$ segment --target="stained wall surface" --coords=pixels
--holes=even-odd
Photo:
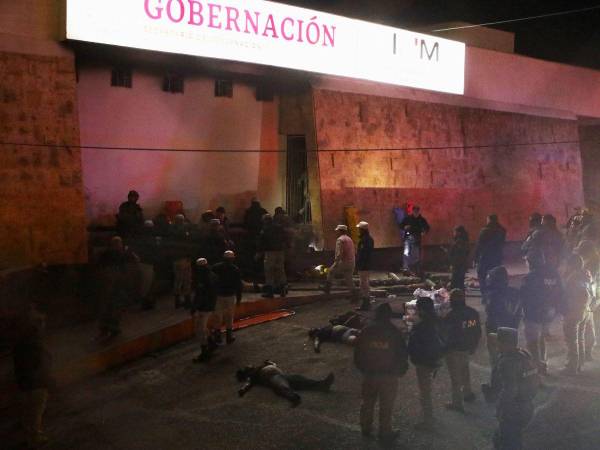
[[[268,210],[280,205],[284,197],[277,154],[260,154],[259,150],[272,150],[278,147],[277,102],[256,102],[254,86],[234,82],[233,98],[214,97],[214,78],[186,77],[183,95],[161,91],[162,74],[134,70],[132,89],[110,87],[111,67],[83,67],[80,71],[78,86],[82,145],[97,146],[175,149],[184,151],[121,151],[101,149],[83,149],[83,167],[87,218],[90,223],[107,225],[114,224],[114,215],[130,188],[140,192],[140,203],[150,219],[162,210],[165,201],[182,200],[186,214],[192,220],[197,221],[204,210],[224,205],[234,220],[240,219],[251,198],[258,195]],[[192,150],[213,150],[209,153],[196,152]],[[235,154],[227,150],[241,150]]]
[[[377,245],[383,247],[399,245],[399,233],[392,214],[392,208],[410,201],[420,204],[433,229],[425,244],[442,244],[448,242],[453,227],[461,224],[466,226],[472,237],[476,237],[488,214],[496,213],[507,228],[509,240],[521,240],[527,229],[527,216],[534,211],[555,214],[560,222],[565,220],[569,208],[582,202],[581,161],[579,150],[577,122],[572,121],[396,99],[323,90],[314,90],[314,103],[324,227],[328,247],[332,248],[334,237],[331,230],[343,219],[343,206],[355,205],[359,210],[361,218],[370,222]],[[372,151],[376,149],[420,148],[432,148],[427,150]],[[328,152],[328,150],[358,149],[358,152]],[[536,145],[541,142],[558,142],[550,145]],[[516,143],[529,145],[507,145]]]
[[[33,147],[3,144],[0,148],[0,268],[39,263],[74,263],[86,261],[87,250],[80,151],[77,147]],[[0,52],[0,139],[5,143],[79,145],[79,128],[75,82],[75,66],[72,58],[30,55]]]

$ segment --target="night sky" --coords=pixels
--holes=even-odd
[[[567,1],[548,0],[542,1],[520,0],[450,0],[446,1],[434,0],[281,0],[282,3],[292,4],[405,28],[416,27],[427,29],[427,25],[453,21],[463,21],[471,23],[480,23],[538,15],[600,5],[600,0],[584,1],[575,0]],[[516,33],[516,53],[538,58],[600,69],[600,8],[593,11],[493,26],[496,28]]]

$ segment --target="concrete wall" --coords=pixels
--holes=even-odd
[[[540,108],[566,111],[579,116],[600,117],[600,71],[540,60],[532,58],[472,47],[467,47],[465,79],[465,97]]]
[[[0,0],[0,29],[2,33],[38,39],[59,39],[62,33],[61,28],[62,21],[61,14],[61,4],[63,0]]]
[[[214,97],[214,78],[186,77],[184,94],[165,93],[161,90],[162,74],[134,70],[132,89],[110,87],[110,67],[81,67],[78,86],[82,145],[127,147],[228,150],[278,149],[277,102],[256,102],[252,86],[235,83],[233,99]],[[237,220],[253,195],[258,195],[268,210],[278,206],[285,199],[278,155],[248,151],[237,153],[215,152],[211,153],[185,152],[120,151],[97,149],[83,149],[83,168],[88,220],[93,223],[112,224],[116,210],[130,189],[137,189],[141,196],[140,202],[149,218],[160,212],[166,200],[181,200],[190,219],[198,220],[203,210],[224,205]]]
[[[85,261],[87,247],[85,226],[80,152],[78,148],[29,147],[20,145],[0,145],[0,268],[44,262],[53,263],[75,263]],[[79,129],[73,58],[28,55],[0,52],[0,141],[24,144],[68,144],[77,146],[79,142]]]
[[[583,182],[585,197],[585,206],[591,209],[596,215],[600,214],[600,125],[584,125],[579,127],[579,132],[581,153],[583,172]]]
[[[520,240],[526,231],[528,214],[534,211],[554,213],[560,221],[566,219],[567,209],[582,202],[581,167],[578,144],[507,147],[502,144],[548,141],[577,141],[577,122],[387,98],[320,90],[314,90],[314,102],[324,228],[328,248],[333,244],[333,226],[343,220],[343,206],[354,205],[359,209],[361,218],[370,222],[377,246],[394,246],[399,244],[398,231],[392,217],[392,208],[407,201],[413,201],[420,204],[433,229],[426,244],[447,244],[453,227],[462,223],[475,238],[488,213],[497,213],[507,228],[509,240]],[[404,148],[405,147],[443,147],[438,150],[327,152],[336,149]],[[469,146],[494,144],[491,148],[464,148]]]

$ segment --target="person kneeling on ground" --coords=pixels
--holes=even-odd
[[[363,375],[362,393],[363,401],[360,413],[361,431],[364,436],[370,436],[372,429],[374,410],[376,402],[379,401],[379,435],[381,442],[390,443],[394,440],[396,435],[392,430],[392,417],[398,386],[398,378],[404,375],[408,369],[408,355],[406,343],[402,333],[395,327],[391,321],[393,314],[391,306],[386,302],[377,307],[375,314],[375,321],[363,330],[355,345],[354,356],[355,365]]]
[[[190,312],[197,327],[197,332],[199,336],[201,348],[201,354],[193,361],[198,363],[208,361],[217,347],[217,345],[208,327],[209,320],[214,313],[217,297],[215,287],[217,281],[216,276],[209,267],[207,259],[203,258],[199,258],[196,262],[196,266],[195,295],[191,307]]]
[[[325,392],[329,391],[334,381],[334,375],[331,373],[321,380],[316,380],[305,377],[301,375],[287,375],[279,368],[275,362],[266,359],[261,366],[247,366],[237,371],[236,376],[239,381],[245,383],[238,391],[239,396],[242,397],[255,385],[261,385],[272,389],[276,394],[289,400],[294,407],[301,403],[301,397],[295,390],[312,390]]]
[[[486,400],[491,403],[496,402],[496,416],[499,422],[499,427],[494,436],[494,449],[499,450],[517,450],[522,448],[523,431],[533,417],[534,408],[533,401],[540,384],[540,377],[538,373],[537,364],[526,350],[518,348],[518,331],[515,329],[499,327],[496,338],[498,346],[499,356],[493,368],[491,385],[486,384],[482,385],[482,390]]]
[[[478,346],[482,334],[479,313],[472,308],[466,305],[464,292],[460,289],[453,289],[450,294],[450,300],[451,310],[443,320],[447,340],[446,345],[447,352],[445,357],[451,381],[452,391],[452,402],[445,405],[449,410],[464,412],[464,402],[471,402],[475,400],[475,395],[472,391],[469,364],[469,356],[473,355]]]

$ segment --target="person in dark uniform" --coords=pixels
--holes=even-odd
[[[233,324],[236,304],[241,303],[243,286],[240,269],[234,264],[235,258],[235,252],[227,250],[223,256],[223,261],[213,266],[213,272],[217,276],[216,285],[217,300],[216,302],[215,313],[219,319],[219,330],[216,334],[218,343],[220,340],[220,327],[224,322],[226,329],[226,344],[232,344],[235,340],[233,333]]]
[[[487,301],[485,306],[486,314],[486,336],[487,346],[490,362],[490,366],[493,367],[496,361],[498,352],[495,338],[498,328],[503,327],[518,329],[522,318],[522,308],[518,289],[509,286],[509,279],[507,269],[503,266],[499,266],[488,272],[486,283],[488,288]]]
[[[196,262],[196,267],[194,279],[195,293],[190,309],[190,313],[194,319],[195,324],[201,347],[201,353],[193,361],[199,363],[206,362],[210,359],[217,346],[213,338],[213,334],[208,327],[209,321],[215,310],[217,295],[216,291],[217,277],[211,270],[205,258],[199,258]]]
[[[531,256],[532,249],[531,248],[531,242],[534,234],[542,229],[542,214],[535,212],[529,218],[529,226],[527,235],[522,244],[521,249],[521,253],[524,259],[526,259]]]
[[[430,226],[425,218],[421,214],[420,207],[415,205],[412,210],[412,214],[406,216],[401,223],[400,227],[403,233],[404,241],[404,254],[403,262],[404,268],[413,272],[419,275],[421,274],[421,250],[422,236],[430,231]]]
[[[267,214],[262,218],[263,224],[262,229],[258,237],[257,248],[258,256],[263,255],[265,280],[264,293],[263,297],[269,298],[273,298],[275,293],[280,294],[284,298],[287,294],[287,282],[285,270],[285,251],[288,246],[287,236],[283,227],[274,221],[271,215]]]
[[[564,239],[561,233],[557,228],[556,223],[556,219],[551,215],[544,215],[542,218],[541,226],[531,234],[522,246],[522,250],[528,259],[536,259],[544,266],[548,267],[554,270],[558,270],[563,259],[566,247]]]
[[[566,299],[562,313],[563,317],[563,329],[565,341],[567,349],[567,359],[563,374],[568,375],[577,375],[582,369],[585,361],[586,337],[586,328],[590,326],[588,318],[590,314],[589,308],[592,298],[590,287],[590,277],[589,272],[585,270],[583,259],[578,255],[572,255],[567,262],[565,277],[565,295]]]
[[[120,237],[116,236],[111,239],[110,246],[100,257],[98,263],[100,271],[102,290],[100,294],[99,334],[96,339],[98,341],[103,341],[117,336],[121,332],[120,327],[121,308],[129,296],[129,290],[130,284],[128,278],[128,266],[139,263],[139,259],[137,255],[123,245],[123,241]]]
[[[43,418],[46,408],[48,397],[48,390],[52,383],[51,370],[51,356],[45,343],[44,333],[45,327],[45,316],[38,311],[35,303],[31,303],[18,322],[19,332],[13,350],[14,373],[20,394],[21,406],[21,420],[27,443],[28,448],[37,448],[47,443],[48,439],[43,430]]]
[[[499,357],[493,368],[491,384],[482,384],[482,390],[487,402],[496,403],[496,416],[499,423],[499,427],[494,436],[494,449],[499,450],[522,450],[523,431],[532,419],[534,410],[533,401],[540,384],[540,380],[535,363],[527,351],[518,348],[518,331],[515,329],[500,327],[497,334]]]
[[[451,289],[460,289],[464,291],[465,287],[465,278],[468,268],[469,253],[470,253],[469,236],[463,225],[454,228],[453,244],[450,249],[448,254],[451,270]]]
[[[169,252],[173,262],[174,284],[173,282],[174,298],[174,305],[176,309],[182,307],[189,308],[191,300],[192,288],[192,259],[194,251],[190,226],[183,214],[176,214],[174,223],[170,227],[169,237],[168,242]]]
[[[524,315],[526,346],[532,357],[538,366],[539,375],[547,375],[546,352],[546,341],[550,325],[556,316],[557,312],[564,310],[564,292],[562,283],[559,273],[550,267],[544,266],[538,259],[527,259],[530,271],[524,278],[520,290],[520,297]]]
[[[121,237],[128,238],[134,236],[141,231],[144,221],[143,211],[138,203],[139,197],[139,193],[133,190],[128,193],[128,200],[120,205],[117,217],[117,231]]]
[[[444,345],[441,333],[441,324],[435,312],[433,300],[429,298],[423,297],[417,300],[418,321],[411,329],[408,342],[408,350],[411,362],[415,365],[423,418],[422,422],[418,423],[415,428],[424,431],[431,431],[434,425],[433,416],[433,406],[431,392],[433,379],[439,368],[444,349]]]
[[[145,220],[142,232],[137,236],[129,241],[130,248],[140,259],[139,267],[141,280],[140,293],[141,306],[142,310],[150,310],[154,308],[156,303],[157,289],[157,277],[160,271],[161,257],[162,250],[160,245],[162,240],[155,235],[155,229],[153,220]]]
[[[263,266],[261,258],[256,258],[257,248],[256,246],[258,237],[262,228],[262,217],[269,212],[264,209],[256,198],[253,198],[250,206],[245,212],[243,222],[243,226],[246,231],[247,235],[245,242],[246,246],[246,254],[251,255],[251,258],[248,265],[251,266],[253,284],[255,292],[260,292],[259,283]]]
[[[242,398],[254,385],[259,385],[270,388],[278,395],[285,398],[291,402],[293,407],[298,406],[301,402],[301,397],[295,390],[311,390],[325,392],[329,391],[335,379],[333,372],[321,380],[314,380],[301,375],[286,375],[275,362],[266,359],[261,366],[247,366],[237,371],[236,376],[239,381],[244,383],[237,393]]]
[[[374,250],[374,241],[369,232],[369,223],[362,221],[357,224],[359,232],[359,239],[356,256],[356,269],[359,275],[359,289],[362,302],[359,310],[364,311],[368,311],[370,308],[370,275],[372,254]]]
[[[503,265],[503,251],[506,238],[506,230],[499,222],[497,215],[494,214],[487,217],[487,225],[481,230],[475,252],[475,260],[477,267],[477,271],[482,297],[482,302],[485,303],[486,285],[486,281],[487,273],[495,267]]]
[[[363,435],[368,436],[372,433],[372,428],[375,404],[379,401],[379,437],[382,442],[394,441],[395,435],[392,430],[392,419],[394,404],[398,387],[398,378],[404,375],[408,369],[408,355],[406,343],[403,334],[391,323],[392,309],[388,303],[383,303],[376,308],[375,315],[375,321],[361,332],[355,344],[354,357],[355,365],[363,375],[362,393],[363,399],[360,414],[361,430]]]
[[[477,348],[481,337],[481,326],[479,314],[476,310],[466,305],[464,290],[454,289],[450,293],[450,301],[451,309],[443,320],[443,326],[446,339],[446,354],[445,358],[452,385],[452,402],[446,405],[448,409],[464,412],[463,401],[472,403],[475,399],[475,395],[472,391],[469,364],[470,355],[473,355]]]

